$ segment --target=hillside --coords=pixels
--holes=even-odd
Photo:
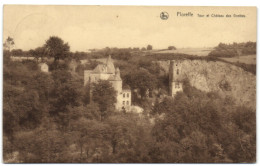
[[[224,57],[219,58],[221,59],[232,63],[240,62],[238,63],[253,64],[257,65],[256,64],[256,54],[252,55],[246,55],[238,57],[226,57],[228,58]]]
[[[211,91],[218,92],[222,97],[230,96],[234,98],[237,104],[243,104],[250,107],[255,108],[256,106],[256,76],[251,73],[244,71],[242,68],[222,62],[218,62],[199,60],[182,60],[180,64],[182,69],[180,73],[183,79],[188,78],[192,86],[193,86],[200,90],[207,92]],[[161,68],[167,73],[169,69],[170,61],[158,61]]]
[[[219,43],[219,45],[212,50],[209,54],[209,56],[216,57],[234,57],[239,56],[252,55],[256,54],[256,42],[249,42],[251,41],[244,43],[235,43],[231,44]]]
[[[163,50],[156,50],[152,51],[152,53],[156,53],[165,54],[172,53],[187,54],[192,55],[203,56],[207,56],[212,50],[212,48],[179,48],[175,50],[167,50],[169,49]]]

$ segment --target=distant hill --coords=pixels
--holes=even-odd
[[[168,53],[177,53],[184,54],[193,55],[202,56],[206,56],[214,49],[212,48],[179,48],[175,50],[163,49],[165,50],[154,50],[150,52],[153,53],[163,53],[161,54]]]

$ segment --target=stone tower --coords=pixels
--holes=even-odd
[[[173,97],[175,96],[178,91],[183,91],[183,86],[181,78],[181,66],[179,61],[172,60],[170,61],[169,74],[169,95]]]
[[[122,80],[120,75],[120,71],[118,67],[117,69],[116,67],[115,74],[114,76],[110,76],[108,80],[112,83],[112,85],[117,92],[117,93],[121,93],[122,91]]]

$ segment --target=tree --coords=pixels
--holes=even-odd
[[[169,46],[168,49],[171,50],[176,50],[176,47],[174,46]]]
[[[153,49],[152,45],[148,45],[147,48],[147,50],[152,50]]]
[[[141,51],[146,51],[146,49],[147,48],[143,47],[142,46]]]
[[[38,95],[37,91],[31,90],[23,93],[18,96],[17,97],[15,103],[16,103],[14,107],[13,106],[14,112],[14,113],[18,115],[19,119],[18,122],[21,128],[28,129],[33,129],[37,127],[41,124],[41,120],[44,112],[39,101],[39,93]]]
[[[108,126],[107,127],[105,140],[108,140],[109,145],[112,149],[112,154],[103,157],[103,161],[101,162],[126,163],[149,162],[149,154],[148,156],[149,149],[152,145],[152,138],[150,134],[151,125],[148,119],[140,118],[139,115],[130,113],[119,113],[112,116],[105,120],[105,122]]]
[[[13,48],[15,44],[14,39],[9,36],[8,37],[5,42],[3,46],[4,46],[4,49],[11,51],[12,47]]]
[[[39,101],[40,99],[41,103],[47,104],[49,100],[49,95],[53,89],[54,83],[53,85],[53,80],[50,75],[49,75],[45,73],[37,73],[37,74],[33,76],[33,77],[26,88],[27,90],[34,89],[32,90],[38,91],[39,97]]]
[[[77,107],[81,104],[81,100],[82,94],[81,88],[83,88],[82,82],[76,78],[73,77],[69,72],[62,70],[57,70],[53,72],[52,73],[52,77],[54,81],[53,84],[53,89],[51,93],[49,95],[49,102],[51,106],[50,113],[53,117],[54,116],[60,125],[61,128],[65,129],[69,126],[70,120],[70,107]]]
[[[68,43],[64,43],[64,41],[60,38],[56,36],[51,36],[46,42],[44,46],[46,49],[47,53],[50,57],[54,57],[54,61],[56,61],[60,59],[64,59],[68,54],[70,50],[70,45],[69,47]]]
[[[65,149],[68,148],[65,141],[64,137],[64,133],[61,132],[55,129],[49,128],[41,128],[41,127],[31,131],[24,131],[18,132],[16,136],[16,140],[14,144],[19,152],[19,156],[20,162],[25,163],[41,163],[48,162],[46,163],[68,162],[66,157],[64,157],[64,153],[65,153],[69,150]]]
[[[38,59],[44,57],[44,56],[46,53],[46,51],[44,47],[37,47],[36,49],[32,50],[33,49],[29,50],[29,54],[30,54],[36,58],[38,62]]]
[[[157,81],[155,77],[146,70],[144,69],[138,69],[140,70],[136,70],[132,71],[129,73],[124,77],[125,83],[129,85],[131,88],[132,89],[138,89],[140,90],[140,94],[142,98],[145,98],[148,91],[152,91],[156,86],[157,85]]]
[[[76,148],[71,150],[70,153],[69,157],[71,157],[71,151],[76,151],[76,153],[74,154],[78,155],[72,158],[74,158],[72,162],[93,162],[93,160],[96,156],[100,155],[99,152],[108,150],[108,147],[104,144],[108,144],[105,142],[109,142],[104,138],[107,134],[108,129],[107,125],[99,121],[86,119],[85,117],[82,117],[77,120],[73,120],[71,124],[71,133],[73,134],[68,134],[68,138],[69,136],[72,142],[76,144]]]
[[[109,81],[105,81],[101,80],[96,83],[95,82],[93,86],[92,97],[93,101],[99,104],[99,106],[101,114],[101,119],[104,119],[109,113],[110,112],[114,110],[114,105],[116,102],[116,92],[114,88],[112,86]]]
[[[24,52],[20,49],[13,49],[11,52],[12,55],[15,56],[23,56],[24,54]]]
[[[83,110],[83,115],[86,119],[90,119],[93,120],[93,119],[97,120],[101,120],[100,117],[101,117],[100,112],[100,110],[98,104],[94,103],[95,102],[90,102],[85,108],[84,112]]]

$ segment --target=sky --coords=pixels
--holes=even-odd
[[[257,37],[256,20],[256,7],[159,7],[117,6],[54,6],[4,5],[3,42],[9,36],[14,38],[16,49],[30,50],[43,45],[50,36],[57,36],[61,38],[70,45],[71,51],[86,51],[93,48],[116,47],[120,48],[137,47],[146,47],[149,43],[156,49],[161,49],[168,48],[168,46],[173,45],[178,48],[197,47],[213,47],[219,44],[220,42],[225,43],[256,41]],[[211,17],[212,13],[225,15],[241,14],[247,17],[235,17],[227,18]],[[159,17],[161,12],[167,12],[169,16],[168,20],[163,20]],[[186,13],[193,13],[193,17],[183,16],[177,16],[177,12]],[[210,15],[210,17],[198,17],[197,14]]]

